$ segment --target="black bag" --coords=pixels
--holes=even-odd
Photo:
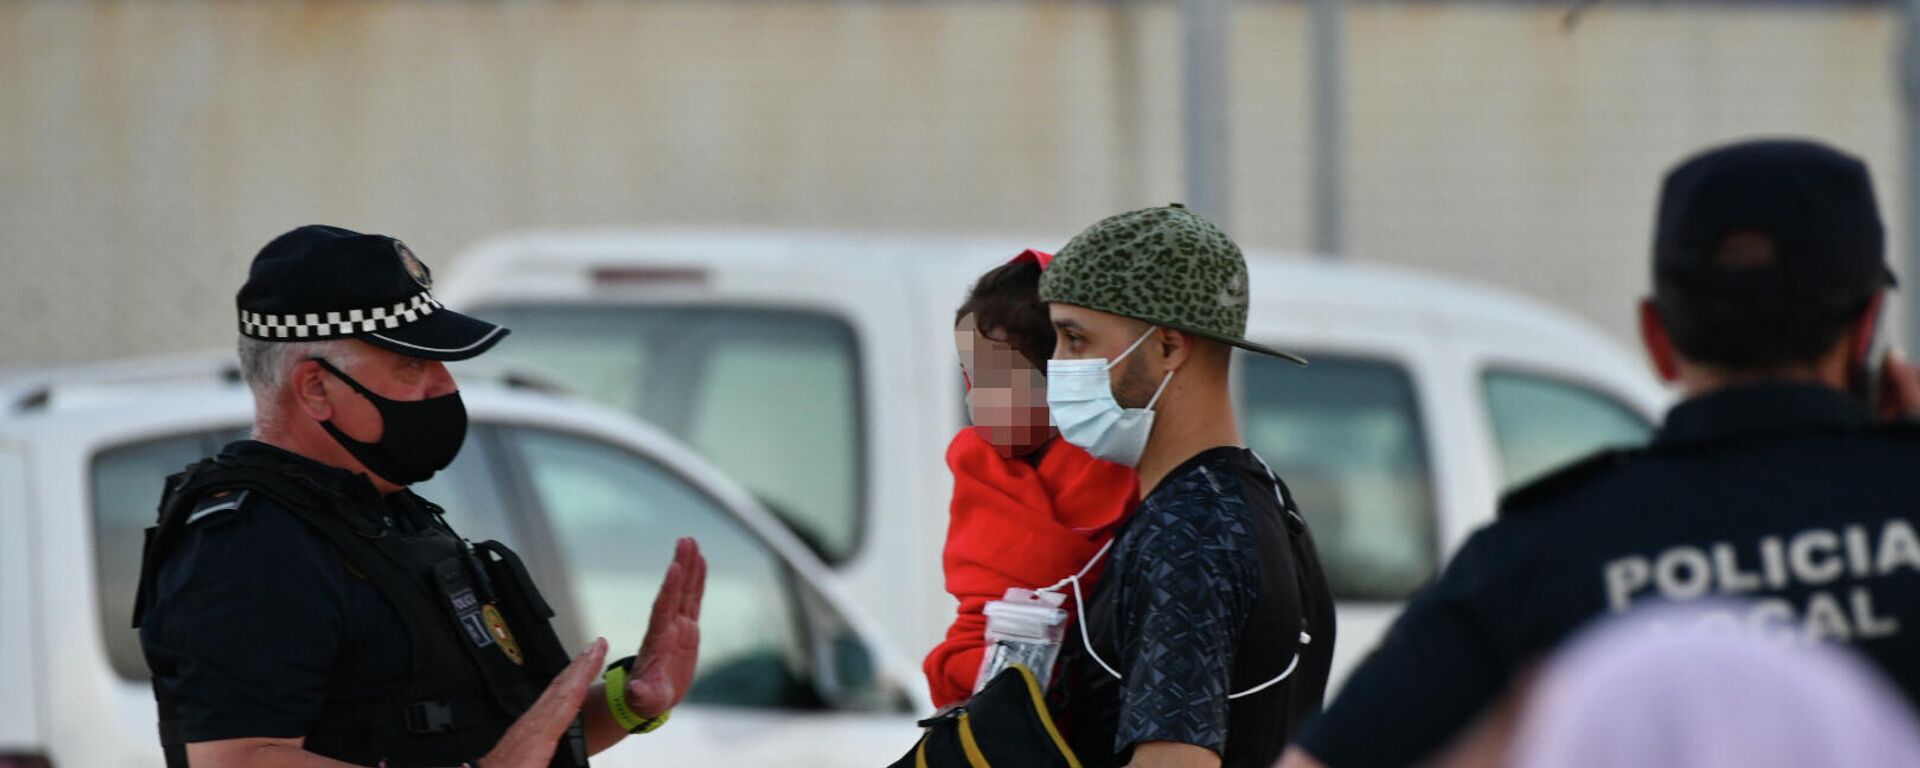
[[[1033,673],[1021,664],[1006,668],[963,705],[919,724],[926,729],[916,747],[889,768],[1082,768],[1078,760],[1055,725]]]

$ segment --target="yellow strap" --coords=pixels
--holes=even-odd
[[[917,747],[915,754],[915,768],[928,768],[925,752],[926,752],[926,742],[924,736]]]
[[[1038,716],[1043,726],[1071,768],[1083,768],[1077,757],[1058,730],[1052,718],[1037,680],[1031,671],[1023,665],[1016,664],[1011,667],[1018,670],[1026,685]]]
[[[665,724],[671,716],[671,710],[661,713],[658,717],[648,718],[640,715],[629,706],[625,696],[625,690],[628,679],[628,671],[625,664],[616,664],[603,675],[605,698],[609,712],[619,726],[631,734],[642,734],[649,733]]]
[[[971,728],[969,713],[961,712],[958,721],[958,730],[962,747],[971,768],[992,768],[979,748]]]

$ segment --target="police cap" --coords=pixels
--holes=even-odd
[[[431,273],[403,242],[389,236],[364,234],[333,226],[307,225],[285,233],[267,244],[253,260],[248,279],[236,296],[240,334],[256,339],[283,342],[354,338],[407,356],[444,361],[463,360],[483,353],[508,333],[507,329],[445,308],[431,295]]]
[[[1885,288],[1895,283],[1885,259],[1885,236],[1867,166],[1857,158],[1818,143],[1801,140],[1755,140],[1714,148],[1684,161],[1666,176],[1657,213],[1653,259],[1655,279],[1709,294],[1785,298]]]

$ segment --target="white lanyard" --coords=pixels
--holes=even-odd
[[[1122,675],[1104,660],[1094,649],[1088,633],[1081,582],[1086,575],[1108,552],[1115,540],[1110,538],[1083,567],[1079,572],[1038,591],[1043,592],[1058,592],[1062,587],[1072,586],[1077,622],[1085,650],[1094,661],[1116,680],[1124,679]],[[1238,699],[1261,691],[1285,680],[1296,670],[1301,654],[1297,649],[1295,654],[1283,671],[1273,678],[1256,686],[1228,695],[1229,700]],[[1266,468],[1280,504],[1290,514],[1299,517],[1280,488],[1277,477],[1266,463],[1255,454],[1255,458]],[[1300,645],[1311,644],[1311,635],[1303,629],[1299,636]]]

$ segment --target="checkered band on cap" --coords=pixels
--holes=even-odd
[[[444,307],[430,293],[423,291],[406,300],[389,306],[328,312],[278,315],[244,311],[239,312],[240,331],[243,335],[263,340],[324,339],[340,338],[401,327],[418,321]]]

